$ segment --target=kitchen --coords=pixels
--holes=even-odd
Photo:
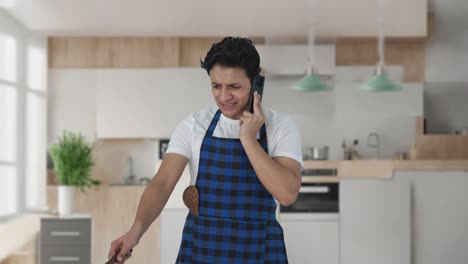
[[[291,117],[301,131],[305,169],[302,179],[303,185],[295,207],[278,209],[278,218],[283,228],[290,263],[465,263],[467,258],[468,233],[462,228],[468,220],[466,186],[468,166],[467,106],[468,80],[464,71],[467,65],[468,21],[463,17],[468,5],[459,1],[383,1],[386,6],[380,16],[378,5],[361,0],[352,1],[343,9],[334,1],[301,1],[296,7],[277,1],[258,1],[256,8],[267,7],[261,21],[239,15],[243,9],[234,3],[210,4],[228,15],[210,25],[207,3],[183,3],[164,1],[146,1],[140,6],[121,0],[115,3],[86,1],[64,4],[61,0],[38,3],[11,0],[0,2],[0,61],[7,62],[0,65],[0,120],[4,120],[0,133],[0,173],[6,176],[0,189],[2,204],[12,204],[0,209],[0,263],[48,263],[55,257],[55,263],[105,263],[111,242],[130,227],[146,184],[159,168],[165,145],[176,125],[189,113],[213,104],[208,86],[210,77],[198,65],[210,46],[224,35],[252,36],[261,57],[266,76],[264,104]],[[88,189],[86,193],[76,190],[72,217],[64,219],[78,222],[90,235],[80,244],[69,245],[71,254],[66,250],[53,251],[57,244],[46,244],[46,226],[65,220],[57,217],[59,190],[53,164],[47,152],[64,130],[82,133],[93,145],[93,163],[91,177],[100,181],[99,185]],[[161,215],[152,225],[126,263],[174,263],[187,210],[182,200],[182,192],[190,183],[190,175],[187,167]],[[375,93],[363,91],[359,88],[373,77],[379,59],[378,28],[379,16],[385,24],[385,75],[402,86],[402,91]],[[300,92],[290,89],[305,73],[312,50],[314,64],[322,79],[333,88],[324,92]],[[305,13],[310,2],[314,2],[315,36],[311,37]],[[174,13],[181,4],[191,11],[182,18]],[[286,26],[278,23],[277,17],[287,17],[290,23]],[[127,11],[129,19],[122,19],[118,14]],[[85,250],[79,254],[71,250],[77,246]],[[15,86],[27,88],[11,93]],[[369,14],[361,15],[363,9],[369,10]]]

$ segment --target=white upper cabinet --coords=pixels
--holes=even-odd
[[[258,45],[257,47],[261,60],[261,65],[265,70],[267,74],[276,75],[304,75],[308,66],[307,61],[308,48],[307,45]],[[335,73],[335,45],[314,45],[314,65],[320,74],[325,74],[330,75]]]
[[[97,77],[97,138],[154,138],[169,137],[176,126],[182,120],[190,113],[215,104],[212,98],[209,77],[202,68],[172,68],[168,69],[112,69],[98,70]]]

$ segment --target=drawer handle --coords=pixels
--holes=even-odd
[[[52,235],[50,236],[80,236],[80,232],[78,231],[53,231],[49,233]]]
[[[328,193],[330,191],[328,186],[309,186],[305,187],[300,187],[300,193]]]
[[[50,259],[50,261],[57,262],[61,261],[62,262],[78,262],[80,261],[80,257],[74,256],[51,256]]]

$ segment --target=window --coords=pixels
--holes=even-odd
[[[18,165],[17,158],[17,126],[18,122],[17,105],[18,98],[17,94],[18,88],[16,85],[16,78],[17,74],[16,69],[17,61],[16,57],[17,51],[17,42],[12,36],[0,33],[0,202],[0,217],[14,214],[18,211],[17,192],[17,169]]]
[[[19,214],[30,209],[36,210],[46,208],[46,132],[47,64],[46,37],[32,35],[25,29],[20,27],[18,23],[11,23],[11,25],[17,25],[16,28],[6,28],[8,33],[0,31],[0,220]],[[14,19],[0,12],[0,19],[14,20]]]

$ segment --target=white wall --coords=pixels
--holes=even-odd
[[[461,0],[432,0],[433,11],[435,14],[435,31],[426,48],[426,81],[431,82],[468,82],[468,76],[467,72],[468,64],[468,20],[465,15],[468,11],[468,2]]]
[[[461,83],[459,82],[431,82],[425,84],[424,93],[424,115],[426,119],[427,130],[426,133],[433,134],[452,134],[468,126],[468,106],[467,102],[468,96],[468,82]]]

